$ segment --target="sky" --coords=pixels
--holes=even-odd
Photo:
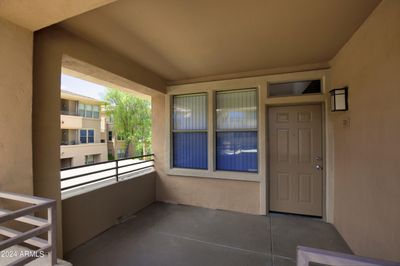
[[[62,74],[61,79],[61,89],[64,90],[72,92],[85,96],[93,98],[100,100],[104,100],[103,99],[106,93],[106,87],[90,82],[77,78],[64,74]]]

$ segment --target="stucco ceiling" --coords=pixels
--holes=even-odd
[[[0,0],[0,17],[1,17],[20,26],[33,31],[43,28],[71,17],[81,14],[85,12],[112,2],[117,0],[40,0]]]
[[[381,0],[216,0],[120,0],[113,3],[62,22],[62,26],[80,36],[132,59],[168,80],[179,80],[241,72],[327,62],[331,60],[378,4]]]

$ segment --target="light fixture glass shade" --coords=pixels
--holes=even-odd
[[[332,112],[339,111],[347,111],[348,109],[348,89],[346,86],[345,88],[335,89],[330,91],[331,97],[331,110]]]

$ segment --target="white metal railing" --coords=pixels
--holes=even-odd
[[[5,222],[14,220],[35,226],[34,228],[25,232],[21,232],[4,226],[0,226],[0,235],[7,237],[7,239],[0,241],[0,251],[4,250],[15,245],[21,244],[24,242],[38,248],[34,254],[48,254],[49,261],[49,265],[56,265],[57,261],[56,248],[56,201],[44,198],[13,193],[5,192],[0,192],[0,198],[31,204],[33,205],[18,210],[12,211],[4,209],[0,209],[0,224]],[[23,256],[7,265],[24,265],[38,258],[38,256],[32,255],[27,256]],[[47,211],[47,219],[36,217],[35,218],[34,213],[40,211]],[[47,232],[48,239],[47,240],[37,237]]]
[[[100,182],[114,180],[118,182],[122,180],[128,174],[137,172],[154,167],[155,155],[153,154],[148,154],[139,156],[131,157],[115,160],[106,161],[92,164],[77,166],[61,169],[61,192],[64,192],[73,189]]]
[[[341,266],[390,266],[399,266],[400,263],[363,257],[354,255],[336,252],[307,247],[301,246],[297,246],[297,266],[308,266],[310,262],[326,265]]]

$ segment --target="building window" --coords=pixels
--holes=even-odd
[[[94,159],[94,155],[86,155],[85,158],[85,163],[86,165],[90,164],[94,164],[95,160]]]
[[[322,90],[321,89],[321,81],[319,80],[309,80],[307,81],[301,81],[281,83],[274,83],[268,84],[268,95],[272,97],[287,96],[297,96],[309,94],[320,94]]]
[[[81,144],[88,143],[94,143],[94,130],[92,129],[81,129],[80,132],[80,142]]]
[[[88,143],[94,143],[94,130],[88,130]]]
[[[85,115],[85,105],[81,103],[79,103],[78,108],[78,115],[82,117],[86,116]]]
[[[112,141],[112,135],[113,135],[112,131],[108,131],[108,141]]]
[[[247,90],[223,91],[216,93],[216,170],[250,172],[258,172],[258,144],[257,137],[258,133],[257,112],[258,107],[257,100],[257,89],[245,89]]]
[[[100,108],[98,105],[94,105],[79,103],[78,108],[78,115],[82,117],[93,118],[99,118],[100,114]]]
[[[114,121],[113,115],[108,116],[106,118],[106,122],[109,123],[113,123]]]
[[[123,149],[118,149],[117,151],[117,155],[118,159],[123,159],[125,156],[125,150]]]
[[[93,107],[93,118],[99,118],[99,106],[95,105]]]
[[[173,97],[172,133],[172,166],[177,168],[208,169],[207,145],[208,147],[207,134],[207,93],[200,93],[202,94],[181,95]]]
[[[86,104],[85,107],[85,117],[90,118],[92,117],[92,105],[90,105]]]
[[[80,130],[80,143],[87,143],[87,130],[83,129],[84,130]]]

